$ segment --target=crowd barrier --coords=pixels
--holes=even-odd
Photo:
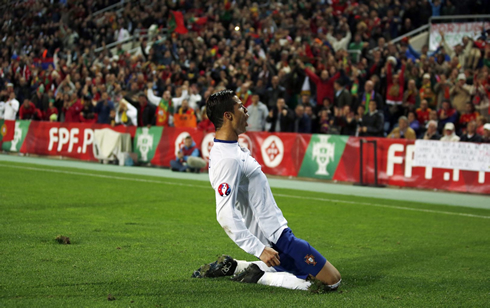
[[[250,150],[255,159],[261,164],[264,172],[271,175],[302,177],[355,183],[360,181],[360,155],[363,155],[363,183],[374,183],[375,170],[373,144],[366,142],[360,152],[360,138],[335,135],[253,132],[240,135],[239,143]],[[377,152],[378,184],[385,185],[486,194],[490,194],[490,172],[464,170],[445,168],[415,166],[414,161],[415,142],[402,139],[370,138],[361,138],[365,141],[376,140]],[[29,154],[64,156],[81,160],[96,161],[93,152],[94,129],[111,127],[107,125],[75,123],[60,123],[17,121],[5,121],[2,130],[1,148],[5,151]],[[207,159],[213,145],[214,133],[208,133],[192,128],[157,127],[141,128],[119,126],[111,129],[120,132],[129,133],[133,138],[133,150],[137,155],[140,162],[165,167],[169,167],[178,150],[183,144],[185,136],[190,135],[199,147],[203,157]],[[482,159],[488,159],[488,167],[490,171],[490,150],[481,155]]]

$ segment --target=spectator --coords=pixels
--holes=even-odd
[[[466,75],[462,73],[458,75],[457,83],[450,89],[451,99],[453,105],[459,113],[463,113],[465,111],[465,107],[466,103],[470,101],[471,97],[471,86],[466,84]]]
[[[440,140],[441,138],[437,130],[437,122],[433,120],[430,120],[427,125],[427,130],[423,136],[423,139],[426,140]]]
[[[329,98],[325,97],[323,100],[322,104],[316,106],[316,112],[319,116],[320,111],[326,110],[330,118],[334,113],[334,107],[332,104],[332,103]]]
[[[334,106],[341,109],[345,106],[351,106],[352,104],[352,97],[350,93],[346,88],[345,90],[345,84],[343,80],[339,79],[336,79],[334,83],[335,95],[334,102]]]
[[[442,0],[429,0],[430,6],[431,4],[432,12],[432,16],[434,17],[441,16]]]
[[[317,92],[317,104],[321,104],[326,96],[330,101],[334,101],[334,83],[340,76],[340,72],[336,72],[330,79],[329,74],[326,69],[322,70],[319,78],[314,72],[312,72],[309,68],[305,68],[303,62],[298,59],[298,64],[300,68],[304,70],[307,75],[316,86]]]
[[[173,104],[174,100],[172,99],[171,94],[168,90],[164,92],[162,97],[158,97],[154,95],[152,88],[154,84],[149,82],[147,92],[147,97],[149,101],[150,101],[152,105],[156,106],[156,126],[168,126],[173,124],[173,113],[175,106]],[[140,108],[140,115],[142,111]],[[179,104],[181,103],[179,100]]]
[[[184,99],[174,115],[174,126],[177,127],[197,127],[197,118],[193,109],[189,107],[188,99]]]
[[[266,120],[269,112],[265,104],[259,101],[259,95],[255,93],[252,97],[252,104],[247,108],[249,116],[247,123],[248,123],[247,131],[265,131]]]
[[[101,96],[101,100],[96,104],[94,111],[97,115],[97,123],[102,124],[110,124],[110,114],[111,110],[115,110],[114,104],[110,99],[109,101],[109,96],[107,92],[103,92]]]
[[[334,110],[334,118],[330,122],[330,134],[339,134],[344,135],[355,136],[357,131],[357,121],[354,114],[351,110],[350,106],[346,105],[342,109],[335,107]]]
[[[306,105],[307,106],[315,107],[316,105],[317,104],[312,104],[310,95],[304,93],[302,94],[301,95],[301,103],[306,109]]]
[[[271,110],[275,107],[277,102],[279,98],[284,98],[285,96],[285,88],[280,85],[279,84],[279,78],[278,76],[274,76],[271,81],[271,87],[268,88],[266,94],[266,100],[268,109]]]
[[[63,106],[64,122],[69,123],[76,123],[80,122],[80,114],[83,107],[79,99],[78,100],[75,93],[71,95],[67,93],[63,94]]]
[[[92,100],[90,96],[87,95],[83,97],[83,105],[82,110],[80,114],[80,121],[84,123],[96,123],[97,121],[97,116],[94,110],[95,110]]]
[[[4,101],[0,101],[0,120],[3,120],[4,118],[5,107],[5,103]]]
[[[434,88],[434,92],[436,95],[436,107],[439,108],[444,100],[448,100],[451,99],[451,90],[454,85],[453,84],[451,80],[452,79],[447,79],[446,75],[444,73],[439,75],[440,79],[435,85]]]
[[[445,16],[452,15],[457,15],[457,10],[455,6],[453,5],[451,0],[446,0],[445,4],[442,8],[441,11],[441,15]]]
[[[174,110],[178,110],[183,100],[188,100],[188,90],[187,85],[183,85],[182,87],[177,87],[176,91],[175,92],[176,96],[171,99],[172,101],[172,105],[174,109]]]
[[[356,105],[363,105],[365,108],[365,113],[368,113],[369,105],[369,101],[374,100],[378,109],[381,110],[383,109],[383,99],[381,95],[374,90],[374,84],[371,80],[367,80],[364,87],[364,92],[361,93],[358,98],[358,104]],[[355,107],[357,106],[352,106]]]
[[[198,148],[190,135],[187,135],[184,140],[184,144],[178,152],[176,159],[171,161],[170,163],[172,171],[185,172],[192,172],[199,173],[201,169],[206,167],[206,161],[200,157],[200,152]]]
[[[48,108],[43,114],[43,120],[45,121],[56,122],[58,119],[58,110],[54,105],[54,99],[50,99],[49,101]]]
[[[306,133],[310,134],[311,132],[311,118],[305,113],[305,109],[303,105],[302,106],[301,104],[296,106],[295,111],[294,125],[293,132],[302,133]]]
[[[330,121],[332,121],[327,110],[321,110],[319,114],[319,132],[323,134],[327,134],[329,133],[330,125],[331,125]]]
[[[115,31],[114,36],[114,40],[120,43],[121,42],[123,42],[130,38],[130,36],[129,31],[124,28],[124,22],[121,18],[118,23],[119,23],[119,29]]]
[[[362,115],[362,120],[358,129],[359,133],[359,136],[383,137],[383,133],[384,121],[383,116],[377,109],[376,101],[372,100],[369,103],[369,112]]]
[[[130,103],[123,99],[122,99],[117,109],[115,117],[115,125],[119,125],[121,124],[125,126],[137,126],[137,118],[138,120],[137,112],[138,114],[136,107],[132,106]]]
[[[465,112],[460,116],[459,120],[458,125],[460,128],[462,133],[465,133],[466,131],[467,124],[472,121],[476,121],[479,115],[479,113],[475,111],[475,107],[472,102],[467,102],[465,108]]]
[[[208,132],[212,132],[216,130],[215,129],[214,124],[210,121],[208,117],[207,118],[206,110],[205,106],[204,106],[201,113],[202,113],[202,121],[198,123],[197,128],[202,131]]]
[[[420,99],[425,99],[428,103],[429,107],[436,108],[436,96],[432,88],[431,82],[431,78],[430,74],[427,73],[423,75],[423,80],[422,85],[420,89]]]
[[[392,70],[393,70],[392,66],[396,63],[396,59],[393,57],[389,57],[386,69],[387,74],[386,78],[387,82],[386,104],[390,106],[388,114],[390,125],[392,125],[395,118],[403,113],[403,109],[401,105],[403,104],[404,84],[405,63],[403,61],[401,71],[399,74],[393,74]]]
[[[415,132],[417,136],[419,135],[421,126],[418,120],[417,119],[414,111],[409,111],[407,116],[410,128],[412,128]]]
[[[453,123],[449,122],[444,125],[444,136],[440,139],[441,141],[458,142],[460,139],[460,137],[455,134],[455,127]]]
[[[467,125],[466,132],[461,136],[460,141],[465,142],[471,142],[478,143],[482,142],[482,138],[476,132],[476,123],[475,121],[471,121],[467,123]]]
[[[429,116],[431,111],[432,111],[429,107],[428,109],[428,104],[426,100],[422,100],[420,106],[420,108],[416,109],[416,117],[420,125],[426,125],[429,120]]]
[[[199,121],[200,120],[202,119],[202,115],[199,111],[199,104],[202,100],[202,96],[200,95],[196,84],[192,84],[190,88],[188,102],[189,100],[189,106],[195,111]],[[192,64],[193,62],[195,66],[195,64],[193,61]]]
[[[30,100],[26,98],[23,103],[19,110],[19,119],[22,120],[39,120],[43,117],[40,116],[40,112],[36,107]]]
[[[400,116],[398,123],[398,127],[394,128],[390,134],[387,136],[390,138],[401,139],[414,140],[416,139],[416,135],[413,129],[409,127],[408,119],[404,116]]]
[[[347,47],[351,39],[351,33],[345,19],[341,20],[339,25],[340,31],[337,31],[336,36],[337,37],[333,37],[330,33],[331,32],[327,32],[327,39],[333,48],[334,51],[337,52],[341,50],[347,50]],[[344,31],[345,35],[343,33]]]
[[[311,132],[309,132],[314,134],[319,132],[318,118],[317,116],[313,111],[313,107],[310,105],[306,105],[305,107],[304,105],[305,115],[310,119],[311,123]]]
[[[414,79],[410,79],[408,83],[407,89],[404,93],[403,100],[404,107],[405,106],[412,109],[419,105],[420,105],[421,97],[418,90],[417,89],[416,84]]]
[[[478,135],[483,136],[484,130],[484,126],[487,122],[485,117],[481,116],[479,116],[476,121],[477,123],[477,134],[480,134]]]
[[[15,93],[13,91],[9,93],[8,99],[5,103],[4,116],[3,115],[4,120],[15,120],[17,116],[17,112],[19,111],[19,103],[16,99]]]
[[[138,120],[138,126],[141,127],[150,127],[151,125],[155,125],[156,121],[156,107],[153,105],[148,103],[148,101],[147,97],[144,93],[140,92],[138,96],[139,105]]]
[[[283,98],[278,98],[276,105],[269,112],[269,114],[266,120],[269,123],[271,123],[270,132],[292,132],[293,130],[294,117],[294,113],[287,107]]]
[[[467,37],[466,36],[464,40],[463,38],[464,46],[460,44],[459,44],[454,47],[454,49],[450,47],[446,41],[445,42],[445,37],[444,33],[440,30],[441,42],[446,54],[452,59],[454,58],[458,58],[460,66],[466,69],[466,62],[470,56],[470,53],[472,49],[473,45],[473,40]]]
[[[38,109],[42,112],[46,112],[48,110],[49,106],[49,97],[45,94],[45,90],[44,85],[40,85],[37,90],[34,96],[32,96],[31,101],[36,107]]]
[[[483,127],[482,143],[490,143],[490,123],[486,123]]]
[[[438,110],[437,115],[439,122],[440,127],[444,126],[447,123],[453,123],[453,124],[457,123],[458,117],[459,116],[457,111],[451,105],[449,101],[443,101],[441,109]]]

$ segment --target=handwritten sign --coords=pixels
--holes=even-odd
[[[441,37],[438,31],[442,31],[445,35],[445,39],[449,46],[453,47],[458,44],[462,44],[462,39],[464,36],[468,36],[476,40],[480,36],[483,29],[490,29],[490,22],[468,22],[466,23],[447,23],[431,24],[430,28],[429,49],[433,51],[439,46],[441,41]]]
[[[418,166],[438,168],[453,169],[490,172],[490,144],[481,144],[462,142],[448,142],[425,140],[416,140],[415,145],[413,166]]]

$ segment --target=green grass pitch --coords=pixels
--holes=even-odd
[[[214,194],[208,183],[73,169],[9,163],[10,167],[1,166],[0,175],[0,307],[325,307],[451,307],[488,307],[490,300],[490,211],[486,210],[354,197],[273,188],[278,203],[296,236],[308,241],[331,261],[342,273],[343,283],[338,292],[319,294],[231,282],[227,279],[190,279],[191,273],[201,265],[214,260],[218,254],[229,254],[236,258],[254,260],[229,239],[216,221]],[[72,245],[61,245],[54,240],[59,234],[70,237]],[[110,293],[116,300],[107,301]]]

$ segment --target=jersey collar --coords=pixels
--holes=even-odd
[[[235,140],[234,141],[232,140],[222,140],[214,138],[214,142],[224,143],[233,144],[231,143],[236,143],[239,141]]]

